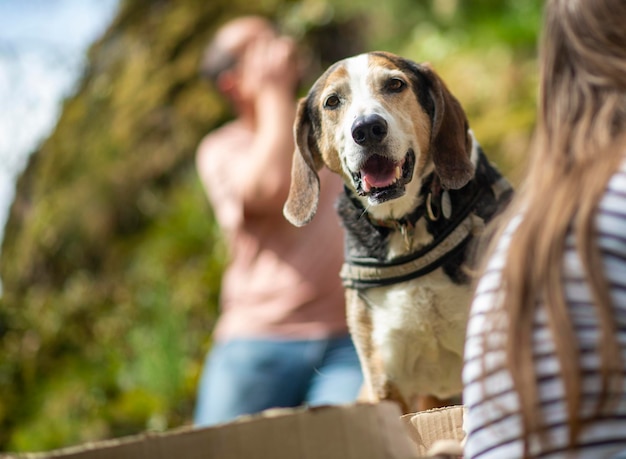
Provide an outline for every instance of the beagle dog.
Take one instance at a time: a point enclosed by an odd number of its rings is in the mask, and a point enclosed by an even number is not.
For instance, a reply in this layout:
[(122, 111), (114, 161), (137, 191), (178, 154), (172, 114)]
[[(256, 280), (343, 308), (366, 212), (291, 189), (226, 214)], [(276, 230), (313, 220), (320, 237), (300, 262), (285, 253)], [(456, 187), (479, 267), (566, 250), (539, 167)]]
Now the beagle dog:
[(386, 52), (373, 52), (345, 59), (334, 64), (314, 83), (307, 96), (299, 101), (294, 130), (296, 144), (289, 195), (284, 207), (285, 218), (298, 227), (307, 224), (316, 214), (319, 191), (318, 171), (325, 166), (343, 178), (346, 186), (336, 205), (345, 231), (345, 263), (340, 273), (345, 287), (348, 324), (360, 358), (370, 400), (395, 400), (405, 413), (444, 405), (462, 392), (461, 376), (464, 339), (471, 289), (466, 267), (471, 258), (472, 242), (492, 217), (506, 204), (512, 193), (511, 186), (487, 160), (470, 129), (463, 109), (438, 75), (428, 66)]

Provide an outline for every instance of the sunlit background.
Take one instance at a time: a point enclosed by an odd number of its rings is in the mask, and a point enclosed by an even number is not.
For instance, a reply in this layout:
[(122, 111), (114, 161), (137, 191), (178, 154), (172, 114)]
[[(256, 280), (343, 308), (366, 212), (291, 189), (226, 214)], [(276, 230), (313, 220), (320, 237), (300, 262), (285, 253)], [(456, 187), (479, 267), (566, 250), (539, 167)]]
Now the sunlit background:
[(150, 430), (158, 431), (190, 424), (198, 375), (204, 355), (210, 347), (221, 273), (226, 259), (220, 235), (197, 178), (193, 163), (194, 150), (203, 134), (228, 119), (228, 109), (197, 73), (198, 58), (212, 32), (223, 20), (242, 13), (263, 13), (276, 20), (284, 31), (296, 37), (311, 58), (311, 71), (301, 91), (332, 61), (355, 52), (382, 49), (432, 64), (464, 106), (472, 128), (488, 155), (515, 184), (521, 178), (535, 117), (537, 71), (536, 46), (542, 6), (541, 0), (385, 0), (263, 0), (29, 0), (0, 0), (0, 231), (3, 237), (0, 265), (0, 451), (38, 451)]
[(63, 98), (70, 95), (85, 66), (86, 52), (89, 45), (102, 34), (110, 22), (118, 4), (118, 0), (0, 0), (0, 239), (14, 193), (14, 182), (17, 175), (24, 167), (28, 156), (43, 138), (50, 133), (58, 117)]

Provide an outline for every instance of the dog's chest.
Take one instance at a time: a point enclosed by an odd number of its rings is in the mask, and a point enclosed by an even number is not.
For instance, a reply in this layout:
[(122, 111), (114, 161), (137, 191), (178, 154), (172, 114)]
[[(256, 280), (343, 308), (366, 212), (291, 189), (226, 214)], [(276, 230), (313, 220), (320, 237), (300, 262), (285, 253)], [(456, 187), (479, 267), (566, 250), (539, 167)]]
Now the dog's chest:
[[(464, 250), (440, 267), (410, 280), (391, 283), (386, 285), (360, 289), (360, 296), (366, 302), (372, 325), (371, 340), (381, 358), (385, 374), (398, 388), (407, 400), (418, 394), (431, 394), (443, 399), (457, 395), (462, 391), (461, 378), (464, 339), (471, 291), (468, 283), (457, 275), (465, 258)], [(434, 236), (427, 228), (426, 218), (420, 218), (411, 229), (402, 228), (386, 229), (371, 225), (364, 219), (343, 221), (347, 231), (348, 253), (391, 260), (401, 259), (408, 253), (430, 245), (434, 240)]]
[(443, 269), (438, 269), (423, 277), (391, 286), (368, 289), (362, 292), (371, 314), (373, 343), (380, 353), (388, 376), (399, 388), (407, 398), (417, 394), (429, 393), (441, 398), (448, 398), (461, 392), (461, 372), (464, 340), (470, 289), (468, 285), (452, 283)]

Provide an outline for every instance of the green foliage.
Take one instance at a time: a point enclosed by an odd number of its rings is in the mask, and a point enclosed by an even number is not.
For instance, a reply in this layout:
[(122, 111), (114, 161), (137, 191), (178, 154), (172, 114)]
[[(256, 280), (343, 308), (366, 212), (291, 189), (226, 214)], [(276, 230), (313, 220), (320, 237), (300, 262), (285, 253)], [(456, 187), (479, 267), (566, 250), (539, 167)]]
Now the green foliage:
[(4, 290), (0, 307), (0, 450), (41, 450), (153, 429), (161, 430), (190, 422), (197, 380), (217, 312), (220, 278), (227, 257), (218, 229), (194, 171), (193, 154), (202, 135), (228, 118), (226, 107), (197, 75), (198, 58), (211, 32), (225, 19), (244, 13), (263, 13), (273, 17), (313, 52), (311, 81), (333, 60), (366, 49), (386, 49), (420, 61), (430, 62), (465, 106), (471, 125), (487, 152), (515, 182), (520, 175), (534, 120), (536, 83), (536, 41), (542, 2), (505, 0), (429, 0), (391, 0), (374, 5), (368, 0), (264, 0), (251, 6), (247, 0), (197, 0), (125, 0), (108, 33), (90, 50), (90, 63), (75, 96), (67, 100), (55, 132), (32, 157), (20, 181), (4, 239), (0, 267)]
[[(4, 324), (10, 330), (3, 335), (2, 376), (3, 395), (0, 410), (5, 422), (14, 422), (11, 437), (5, 440), (10, 450), (48, 449), (91, 439), (129, 434), (148, 428), (161, 429), (188, 422), (200, 364), (209, 343), (224, 256), (214, 221), (211, 217), (194, 172), (188, 168), (167, 196), (153, 196), (156, 216), (153, 224), (127, 238), (112, 239), (105, 248), (104, 263), (110, 264), (115, 272), (104, 269), (97, 275), (78, 265), (58, 288), (39, 286), (29, 289), (19, 301), (12, 300), (9, 289), (3, 300)], [(19, 311), (10, 308), (14, 305), (22, 306)]]

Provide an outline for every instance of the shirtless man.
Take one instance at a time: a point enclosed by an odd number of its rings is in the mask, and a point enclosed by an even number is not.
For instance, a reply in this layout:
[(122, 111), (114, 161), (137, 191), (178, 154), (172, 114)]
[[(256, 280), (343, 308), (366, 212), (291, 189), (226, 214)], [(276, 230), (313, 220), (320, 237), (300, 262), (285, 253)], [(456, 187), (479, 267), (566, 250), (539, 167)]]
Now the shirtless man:
[(229, 264), (223, 276), (220, 302), (221, 312), (213, 336), (213, 346), (207, 357), (199, 388), (195, 417), (195, 425), (208, 425), (230, 420), (239, 415), (257, 412), (272, 407), (342, 403), (354, 401), (363, 381), (357, 356), (347, 330), (343, 291), (338, 274), (343, 260), (343, 235), (333, 205), (341, 187), (339, 179), (330, 174), (322, 174), (322, 193), (315, 221), (303, 228), (296, 228), (283, 218), (282, 209), (289, 189), (291, 164), (294, 147), (292, 129), (295, 113), (295, 96), (300, 77), (295, 43), (287, 37), (279, 36), (268, 20), (253, 16), (235, 19), (221, 27), (207, 48), (201, 69), (232, 106), (237, 118), (205, 136), (197, 150), (197, 169), (229, 247)]

